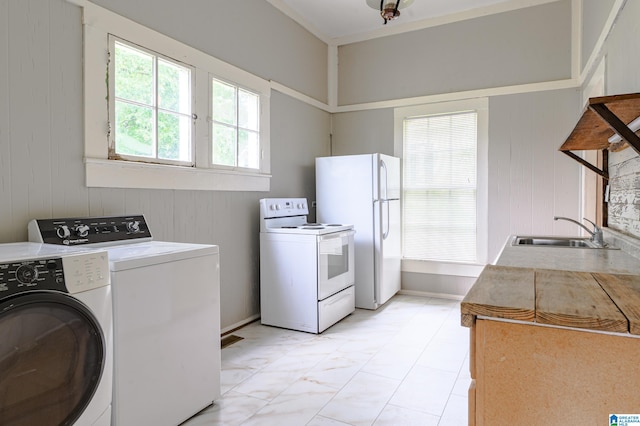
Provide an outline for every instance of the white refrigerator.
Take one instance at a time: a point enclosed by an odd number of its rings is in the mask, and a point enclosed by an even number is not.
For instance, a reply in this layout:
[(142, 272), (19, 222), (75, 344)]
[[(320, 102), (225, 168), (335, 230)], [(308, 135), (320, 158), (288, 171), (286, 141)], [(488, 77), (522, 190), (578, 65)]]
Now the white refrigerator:
[(347, 223), (355, 225), (355, 304), (357, 308), (376, 309), (387, 301), (400, 290), (401, 266), (401, 220), (400, 197), (400, 158), (377, 153), (372, 154), (325, 157), (316, 158), (316, 181), (317, 221), (321, 223)]

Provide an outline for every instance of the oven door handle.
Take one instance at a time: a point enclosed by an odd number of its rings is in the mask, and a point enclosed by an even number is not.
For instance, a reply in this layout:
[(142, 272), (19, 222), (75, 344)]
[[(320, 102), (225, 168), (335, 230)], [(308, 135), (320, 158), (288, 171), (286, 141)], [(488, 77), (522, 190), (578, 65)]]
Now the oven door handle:
[(347, 230), (349, 231), (344, 231), (333, 233), (321, 235), (320, 234), (319, 239), (320, 241), (324, 241), (333, 239), (338, 238), (342, 238), (351, 236), (355, 234), (355, 230)]

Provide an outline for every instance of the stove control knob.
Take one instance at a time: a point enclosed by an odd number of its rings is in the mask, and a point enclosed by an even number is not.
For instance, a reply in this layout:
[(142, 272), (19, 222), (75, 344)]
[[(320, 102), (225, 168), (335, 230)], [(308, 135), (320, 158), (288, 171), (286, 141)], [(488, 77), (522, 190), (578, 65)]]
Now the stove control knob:
[(126, 228), (128, 232), (132, 233), (136, 233), (140, 231), (140, 222), (138, 221), (134, 221), (130, 222), (127, 222), (126, 224)]
[(90, 230), (89, 226), (88, 226), (84, 224), (79, 224), (81, 225), (77, 225), (74, 230), (75, 234), (80, 237), (84, 237), (88, 236)]
[(68, 238), (70, 235), (70, 231), (67, 225), (62, 225), (56, 229), (56, 233), (59, 238), (64, 239)]
[(19, 267), (16, 271), (16, 279), (21, 283), (26, 284), (30, 284), (38, 280), (38, 272), (35, 266), (28, 264), (24, 264)]

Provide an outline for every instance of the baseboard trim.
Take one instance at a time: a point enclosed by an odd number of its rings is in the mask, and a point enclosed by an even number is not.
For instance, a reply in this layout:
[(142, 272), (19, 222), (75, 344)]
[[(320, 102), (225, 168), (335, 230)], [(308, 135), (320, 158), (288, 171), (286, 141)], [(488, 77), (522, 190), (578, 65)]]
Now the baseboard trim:
[(437, 293), (420, 291), (412, 290), (404, 290), (402, 289), (397, 293), (403, 295), (418, 296), (436, 298), (455, 300), (462, 300), (464, 297), (464, 295), (449, 294), (443, 293)]
[(221, 329), (221, 336), (224, 336), (226, 334), (230, 333), (239, 329), (245, 326), (250, 323), (260, 319), (260, 314), (256, 314), (244, 320), (238, 322), (225, 328)]

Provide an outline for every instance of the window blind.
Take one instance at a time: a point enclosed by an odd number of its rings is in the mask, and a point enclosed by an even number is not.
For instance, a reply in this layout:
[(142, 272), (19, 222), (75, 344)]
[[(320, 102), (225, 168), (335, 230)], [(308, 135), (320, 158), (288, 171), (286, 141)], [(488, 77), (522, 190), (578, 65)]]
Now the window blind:
[(403, 257), (409, 259), (469, 262), (477, 262), (476, 242), (477, 236), (476, 204), (477, 184), (477, 113), (473, 111), (448, 114), (405, 118), (403, 122), (404, 175), (403, 180)]

